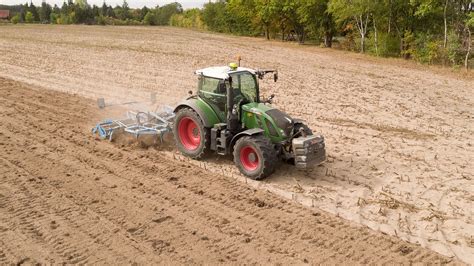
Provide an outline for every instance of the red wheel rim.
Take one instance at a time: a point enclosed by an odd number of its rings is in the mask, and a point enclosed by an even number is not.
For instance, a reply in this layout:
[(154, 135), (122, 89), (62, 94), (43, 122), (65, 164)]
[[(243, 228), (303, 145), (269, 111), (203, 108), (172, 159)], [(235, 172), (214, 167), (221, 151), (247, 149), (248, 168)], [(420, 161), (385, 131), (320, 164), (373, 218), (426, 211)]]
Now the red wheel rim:
[(257, 169), (259, 165), (259, 159), (255, 149), (251, 146), (246, 146), (241, 149), (240, 154), (240, 160), (245, 170), (249, 171), (253, 171)]
[(201, 140), (200, 130), (195, 121), (188, 117), (183, 117), (179, 122), (178, 126), (178, 130), (179, 138), (181, 142), (185, 149), (190, 150), (195, 150), (199, 147)]

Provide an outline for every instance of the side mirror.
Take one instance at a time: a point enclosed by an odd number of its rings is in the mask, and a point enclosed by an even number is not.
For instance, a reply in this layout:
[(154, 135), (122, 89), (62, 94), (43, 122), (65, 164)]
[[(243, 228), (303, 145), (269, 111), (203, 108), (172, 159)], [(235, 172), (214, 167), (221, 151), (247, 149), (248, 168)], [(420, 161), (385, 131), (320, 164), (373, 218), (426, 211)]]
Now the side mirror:
[(276, 81), (277, 83), (278, 77), (278, 72), (274, 72), (273, 78), (275, 83)]

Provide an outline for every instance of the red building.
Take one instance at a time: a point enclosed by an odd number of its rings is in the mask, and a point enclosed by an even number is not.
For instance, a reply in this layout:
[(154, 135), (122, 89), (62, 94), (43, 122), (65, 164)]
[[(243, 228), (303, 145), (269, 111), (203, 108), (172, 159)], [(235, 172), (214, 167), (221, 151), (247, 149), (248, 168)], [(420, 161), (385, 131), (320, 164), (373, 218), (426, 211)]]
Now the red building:
[(10, 19), (10, 11), (8, 10), (0, 10), (0, 20), (5, 19), (7, 20)]

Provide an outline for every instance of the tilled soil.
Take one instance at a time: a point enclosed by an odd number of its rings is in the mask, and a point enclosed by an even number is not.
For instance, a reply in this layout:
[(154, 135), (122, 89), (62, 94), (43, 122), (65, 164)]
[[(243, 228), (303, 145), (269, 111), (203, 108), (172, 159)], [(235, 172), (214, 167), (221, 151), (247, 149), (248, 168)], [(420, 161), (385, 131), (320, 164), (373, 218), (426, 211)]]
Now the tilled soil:
[(231, 177), (211, 173), (185, 162), (178, 162), (163, 155), (155, 149), (131, 149), (95, 139), (89, 132), (94, 102), (77, 96), (36, 88), (4, 78), (0, 78), (0, 219), (0, 264), (13, 263), (79, 263), (83, 264), (102, 263), (113, 264), (136, 263), (217, 263), (228, 262), (251, 263), (365, 263), (444, 263), (453, 261), (436, 253), (392, 237), (353, 225), (346, 221), (322, 211), (310, 210), (266, 192), (255, 190)]
[[(471, 162), (474, 157), (474, 86), (473, 71), (462, 76), (459, 71), (422, 66), (395, 59), (380, 59), (328, 49), (203, 32), (167, 27), (109, 27), (41, 25), (0, 26), (0, 76), (32, 85), (34, 87), (74, 93), (90, 99), (104, 96), (107, 104), (148, 99), (150, 92), (156, 92), (158, 103), (173, 105), (185, 97), (188, 91), (196, 88), (195, 70), (210, 66), (223, 65), (235, 60), (236, 55), (243, 56), (243, 66), (255, 68), (278, 68), (280, 78), (277, 84), (267, 79), (260, 82), (263, 95), (276, 94), (274, 105), (296, 118), (305, 119), (313, 131), (322, 133), (326, 138), (328, 161), (310, 172), (300, 172), (291, 166), (282, 164), (272, 176), (261, 182), (247, 182), (248, 186), (271, 191), (284, 197), (328, 212), (371, 228), (467, 262), (474, 262), (474, 222), (473, 218), (474, 166)], [(234, 177), (245, 182), (229, 158), (212, 157), (202, 161), (187, 161), (168, 149), (162, 150), (153, 155), (170, 160), (176, 164), (183, 162), (203, 171), (206, 175)], [(108, 108), (100, 111), (90, 104), (89, 116), (84, 116), (84, 126), (76, 131), (84, 135), (99, 119), (120, 116), (122, 112)], [(125, 107), (145, 110), (154, 106), (143, 104)], [(77, 123), (72, 119), (69, 123), (74, 127)], [(130, 153), (138, 147), (128, 147)]]

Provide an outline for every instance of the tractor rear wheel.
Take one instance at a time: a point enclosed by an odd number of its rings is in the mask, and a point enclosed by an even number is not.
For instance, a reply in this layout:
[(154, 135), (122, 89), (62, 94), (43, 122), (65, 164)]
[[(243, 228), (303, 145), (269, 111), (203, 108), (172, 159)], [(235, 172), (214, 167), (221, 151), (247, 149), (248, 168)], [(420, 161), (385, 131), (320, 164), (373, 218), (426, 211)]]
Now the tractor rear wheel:
[(269, 176), (274, 172), (278, 162), (278, 157), (273, 145), (267, 138), (262, 135), (258, 135), (256, 136), (245, 136), (239, 139), (234, 146), (234, 150), (233, 154), (235, 163), (243, 175), (255, 180), (259, 180)]
[(194, 159), (200, 159), (205, 153), (209, 148), (210, 144), (210, 136), (209, 129), (204, 127), (203, 123), (201, 119), (197, 113), (191, 109), (187, 108), (183, 108), (178, 111), (175, 117), (175, 122), (173, 126), (174, 137), (179, 151), (184, 155)]

